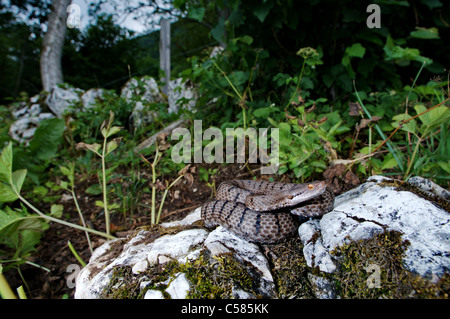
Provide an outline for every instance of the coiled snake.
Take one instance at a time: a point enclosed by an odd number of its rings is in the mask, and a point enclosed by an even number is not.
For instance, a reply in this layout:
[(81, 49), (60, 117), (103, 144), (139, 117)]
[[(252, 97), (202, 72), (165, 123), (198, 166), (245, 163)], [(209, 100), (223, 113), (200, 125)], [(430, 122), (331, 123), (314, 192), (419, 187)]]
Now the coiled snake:
[(217, 190), (216, 199), (208, 201), (202, 205), (201, 214), (206, 227), (210, 228), (221, 225), (241, 237), (251, 242), (272, 243), (280, 241), (294, 234), (297, 230), (299, 222), (295, 215), (309, 217), (320, 216), (332, 210), (334, 203), (334, 194), (328, 190), (324, 181), (317, 181), (304, 184), (300, 184), (260, 181), (248, 180), (232, 180), (221, 183)]

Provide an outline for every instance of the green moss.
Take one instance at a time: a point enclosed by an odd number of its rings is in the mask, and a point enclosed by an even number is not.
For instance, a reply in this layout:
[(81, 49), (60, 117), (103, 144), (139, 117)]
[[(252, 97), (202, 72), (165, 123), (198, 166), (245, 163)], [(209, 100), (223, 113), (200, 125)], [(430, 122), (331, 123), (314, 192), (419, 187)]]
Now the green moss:
[(130, 267), (118, 267), (113, 270), (113, 275), (111, 280), (106, 288), (101, 292), (101, 297), (105, 299), (135, 299), (139, 297), (140, 293), (140, 285), (138, 279), (132, 272)]
[(449, 293), (449, 276), (445, 275), (438, 283), (434, 284), (418, 275), (414, 274), (403, 267), (403, 260), (406, 250), (410, 243), (401, 239), (401, 233), (396, 231), (387, 231), (370, 239), (355, 241), (337, 248), (332, 254), (339, 260), (339, 271), (332, 275), (336, 285), (337, 294), (344, 298), (447, 298)]
[(267, 246), (269, 261), (270, 261), (273, 275), (279, 298), (314, 298), (311, 285), (307, 278), (307, 274), (311, 270), (307, 265), (303, 253), (303, 247), (300, 238), (292, 238), (278, 244)]
[[(132, 273), (131, 267), (118, 267), (113, 270), (113, 276), (108, 285), (101, 294), (102, 298), (109, 299), (136, 299), (143, 298), (147, 290), (151, 289), (161, 291), (166, 299), (171, 297), (165, 292), (171, 281), (170, 278), (175, 278), (176, 274), (183, 272), (192, 285), (187, 297), (197, 299), (228, 298), (232, 298), (233, 288), (238, 288), (258, 296), (255, 281), (257, 277), (248, 270), (247, 265), (235, 260), (232, 253), (216, 256), (209, 256), (207, 252), (203, 250), (197, 259), (183, 264), (173, 261), (162, 264), (153, 265), (140, 275), (136, 275)], [(145, 289), (140, 289), (140, 283), (144, 281), (150, 282)]]
[(255, 277), (248, 271), (246, 266), (233, 258), (233, 254), (223, 254), (219, 256), (208, 256), (205, 250), (201, 254), (195, 261), (184, 264), (181, 269), (186, 275), (188, 279), (193, 285), (187, 297), (197, 299), (232, 298), (232, 293), (234, 286), (243, 290), (258, 295), (255, 291), (256, 286), (254, 283)]

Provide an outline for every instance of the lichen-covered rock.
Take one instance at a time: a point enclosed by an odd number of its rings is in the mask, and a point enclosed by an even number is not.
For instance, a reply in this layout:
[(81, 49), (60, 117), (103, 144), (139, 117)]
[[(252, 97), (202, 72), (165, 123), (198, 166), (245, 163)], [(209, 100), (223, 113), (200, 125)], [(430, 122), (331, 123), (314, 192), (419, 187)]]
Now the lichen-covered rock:
[[(382, 177), (372, 177), (364, 184), (337, 197), (333, 211), (323, 216), (320, 221), (309, 221), (299, 226), (299, 234), (304, 244), (304, 252), (309, 264), (320, 267), (322, 271), (333, 272), (333, 268), (330, 264), (330, 253), (337, 247), (354, 241), (370, 238), (387, 230), (393, 230), (402, 233), (402, 238), (410, 242), (404, 259), (404, 263), (407, 269), (424, 277), (430, 278), (434, 275), (441, 276), (449, 271), (450, 261), (450, 215), (446, 210), (419, 196), (409, 191), (402, 191), (392, 184), (392, 180)], [(316, 244), (311, 245), (312, 229), (314, 230)]]
[(177, 113), (181, 107), (191, 110), (195, 107), (198, 97), (197, 92), (192, 81), (188, 80), (184, 82), (182, 78), (179, 78), (174, 80), (170, 81), (169, 85), (168, 102), (169, 106), (168, 111), (170, 113)]
[(81, 101), (84, 109), (88, 109), (93, 107), (97, 102), (97, 101), (101, 101), (107, 93), (108, 91), (104, 89), (100, 88), (92, 88), (85, 92), (81, 97)]
[[(197, 209), (183, 220), (161, 225), (161, 232), (170, 232), (174, 229), (181, 229), (173, 234), (163, 235), (155, 239), (152, 231), (142, 230), (124, 244), (125, 240), (120, 239), (106, 243), (95, 251), (88, 264), (77, 277), (75, 298), (98, 298), (105, 297), (104, 290), (113, 282), (113, 289), (124, 289), (126, 284), (114, 282), (115, 270), (120, 269), (121, 277), (126, 277), (122, 270), (127, 267), (131, 270), (125, 273), (134, 278), (132, 282), (144, 282), (148, 284), (140, 286), (141, 295), (147, 298), (154, 298), (162, 296), (154, 291), (147, 294), (148, 290), (163, 290), (164, 296), (174, 298), (185, 298), (193, 285), (188, 279), (196, 275), (201, 276), (210, 269), (228, 273), (230, 279), (227, 284), (210, 282), (201, 287), (195, 287), (193, 293), (197, 296), (205, 293), (220, 294), (231, 296), (261, 296), (266, 297), (275, 295), (275, 288), (268, 263), (257, 245), (251, 244), (220, 227), (211, 233), (201, 228), (195, 228), (185, 229), (200, 219), (200, 209)], [(160, 271), (164, 265), (169, 265), (164, 275), (160, 273), (157, 280), (148, 280), (153, 269)], [(121, 252), (112, 258), (111, 253), (113, 245), (119, 245), (116, 250)], [(200, 264), (192, 264), (196, 260), (202, 260)], [(212, 275), (202, 280), (212, 280)], [(247, 291), (246, 287), (251, 287), (251, 291)]]
[(131, 106), (133, 110), (130, 117), (131, 125), (136, 128), (151, 122), (158, 115), (156, 111), (151, 109), (150, 106), (155, 103), (164, 103), (166, 100), (160, 91), (159, 87), (155, 79), (149, 76), (145, 76), (140, 78), (132, 78), (124, 85), (121, 91), (121, 97), (125, 99)]
[(55, 87), (46, 98), (45, 101), (46, 104), (50, 109), (58, 118), (62, 118), (63, 115), (69, 106), (73, 105), (81, 100), (81, 96), (84, 92), (83, 90), (76, 88), (71, 88)]

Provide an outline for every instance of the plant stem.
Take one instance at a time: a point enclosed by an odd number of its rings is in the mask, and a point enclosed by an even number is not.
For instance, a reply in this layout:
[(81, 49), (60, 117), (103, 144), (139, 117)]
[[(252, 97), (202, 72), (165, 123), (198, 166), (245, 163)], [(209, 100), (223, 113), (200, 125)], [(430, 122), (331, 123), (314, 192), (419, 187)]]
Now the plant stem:
[(414, 160), (418, 150), (418, 148), (420, 145), (422, 141), (423, 140), (419, 137), (418, 136), (418, 140), (416, 145), (414, 149), (414, 151), (409, 164), (407, 168), (407, 170), (404, 176), (404, 179), (406, 179), (409, 173), (414, 162)]
[(74, 247), (73, 246), (69, 240), (68, 243), (67, 243), (72, 253), (81, 265), (84, 267), (86, 266), (86, 264), (76, 251)]
[(4, 276), (3, 273), (0, 272), (0, 294), (3, 300), (4, 299), (17, 299), (16, 295), (13, 292), (10, 286)]
[(107, 138), (105, 135), (104, 140), (102, 154), (101, 158), (102, 160), (102, 177), (103, 199), (103, 203), (105, 215), (106, 232), (109, 236), (110, 234), (110, 218), (108, 208), (107, 198), (106, 181), (106, 166), (105, 162), (106, 146)]
[[(388, 148), (391, 153), (396, 161), (396, 162), (402, 172), (404, 168), (399, 156), (392, 146), (392, 145), (389, 140), (385, 139), (387, 138), (381, 129), (378, 124), (376, 124), (374, 125), (377, 131), (383, 139), (383, 140), (387, 140), (387, 145)], [(357, 91), (355, 81), (353, 81), (353, 84), (356, 96), (360, 105), (370, 120), (372, 118), (369, 112), (364, 105)]]
[(286, 108), (288, 108), (293, 99), (299, 88), (302, 77), (304, 70), (306, 62), (306, 59), (304, 59), (302, 67), (298, 80), (296, 88), (293, 94), (285, 107)]
[[(74, 191), (73, 186), (72, 187), (72, 191), (71, 189), (72, 196), (74, 200), (75, 205), (81, 220), (83, 227), (87, 228), (84, 218), (79, 205)], [(93, 249), (89, 234), (87, 231), (85, 232), (91, 254), (92, 252), (93, 254)]]
[(17, 292), (19, 296), (20, 299), (27, 299), (27, 297), (24, 290), (23, 286), (22, 285), (17, 288)]
[(180, 179), (184, 176), (182, 175), (181, 175), (171, 183), (165, 190), (163, 194), (163, 196), (159, 207), (158, 214), (156, 220), (156, 224), (158, 224), (160, 220), (160, 216), (161, 214), (162, 208), (164, 204), (165, 199), (169, 189)]
[(46, 215), (41, 212), (24, 198), (13, 188), (16, 194), (21, 201), (40, 216), (45, 219), (67, 226), (84, 231), (85, 231), (110, 239), (115, 239), (117, 238), (109, 234), (92, 229), (80, 226), (80, 225), (75, 224)]

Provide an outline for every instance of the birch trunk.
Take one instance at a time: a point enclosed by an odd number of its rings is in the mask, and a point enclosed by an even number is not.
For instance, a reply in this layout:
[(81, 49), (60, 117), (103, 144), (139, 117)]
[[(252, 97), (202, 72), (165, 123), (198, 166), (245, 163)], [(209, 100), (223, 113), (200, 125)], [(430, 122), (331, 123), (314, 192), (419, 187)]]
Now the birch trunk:
[(53, 0), (52, 5), (52, 11), (49, 16), (47, 27), (47, 31), (44, 37), (40, 61), (41, 77), (43, 89), (46, 91), (50, 91), (56, 85), (63, 82), (63, 75), (61, 61), (66, 29), (67, 12), (67, 8), (70, 4), (72, 0)]

